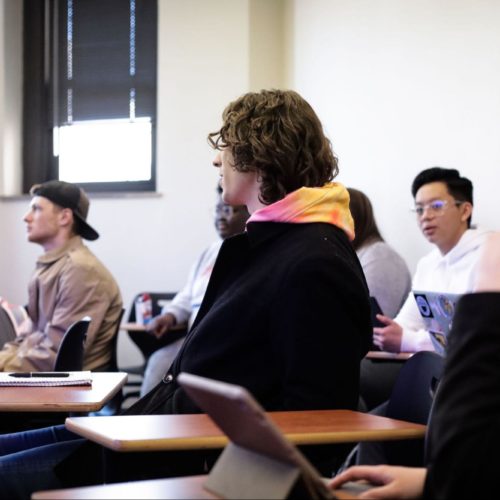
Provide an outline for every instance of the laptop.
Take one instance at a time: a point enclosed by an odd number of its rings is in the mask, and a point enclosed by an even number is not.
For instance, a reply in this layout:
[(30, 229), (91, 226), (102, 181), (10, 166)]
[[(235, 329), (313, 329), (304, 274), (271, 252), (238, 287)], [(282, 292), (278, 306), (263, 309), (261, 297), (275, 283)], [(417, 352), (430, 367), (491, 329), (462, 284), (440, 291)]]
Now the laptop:
[[(323, 499), (336, 497), (326, 485), (326, 481), (306, 458), (282, 433), (251, 394), (243, 387), (182, 372), (177, 378), (178, 382), (198, 406), (207, 413), (228, 437), (231, 441), (215, 465), (205, 485), (208, 489), (225, 498), (235, 498), (234, 493), (239, 498), (287, 498), (295, 487), (301, 488), (301, 497)], [(267, 480), (267, 487), (261, 486)], [(284, 487), (285, 492), (279, 490)]]
[(448, 338), (451, 327), (456, 305), (461, 294), (457, 294), (436, 292), (414, 290), (413, 293), (415, 299), (421, 316), (425, 324), (425, 328), (429, 332), (435, 351), (444, 357), (448, 343)]

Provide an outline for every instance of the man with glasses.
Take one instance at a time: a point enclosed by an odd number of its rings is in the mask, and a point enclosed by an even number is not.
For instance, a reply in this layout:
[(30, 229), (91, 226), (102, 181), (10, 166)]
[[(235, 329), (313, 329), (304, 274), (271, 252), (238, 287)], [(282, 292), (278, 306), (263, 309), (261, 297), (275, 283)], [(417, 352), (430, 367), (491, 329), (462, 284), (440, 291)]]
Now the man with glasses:
[[(413, 210), (416, 214), (417, 222), (427, 240), (437, 247), (419, 261), (412, 283), (412, 289), (451, 293), (464, 293), (472, 291), (473, 274), (478, 252), (488, 231), (471, 228), (471, 220), (473, 208), (473, 186), (470, 180), (461, 176), (457, 170), (434, 167), (425, 170), (418, 174), (412, 183), (412, 192), (415, 202)], [(385, 326), (374, 329), (374, 343), (384, 351), (399, 352), (414, 352), (422, 350), (433, 350), (431, 339), (425, 328), (411, 291), (395, 320), (379, 314), (378, 318)]]

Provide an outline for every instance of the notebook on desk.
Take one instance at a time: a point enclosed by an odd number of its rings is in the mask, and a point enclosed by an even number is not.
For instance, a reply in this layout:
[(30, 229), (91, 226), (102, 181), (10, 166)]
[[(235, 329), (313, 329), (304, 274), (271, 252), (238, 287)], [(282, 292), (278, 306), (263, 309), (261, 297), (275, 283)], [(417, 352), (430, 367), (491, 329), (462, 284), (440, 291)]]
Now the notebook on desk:
[(457, 301), (462, 294), (457, 294), (414, 290), (413, 293), (421, 316), (425, 324), (425, 328), (429, 332), (435, 351), (441, 355), (445, 355), (446, 350), (448, 343), (448, 338), (451, 327)]
[(178, 375), (178, 382), (198, 406), (207, 413), (228, 437), (231, 441), (214, 467), (206, 483), (207, 488), (225, 498), (235, 498), (234, 493), (240, 498), (287, 498), (289, 492), (284, 496), (280, 488), (291, 488), (298, 485), (305, 489), (306, 497), (322, 499), (335, 497), (315, 468), (292, 443), (290, 443), (249, 392), (243, 387), (185, 373)]

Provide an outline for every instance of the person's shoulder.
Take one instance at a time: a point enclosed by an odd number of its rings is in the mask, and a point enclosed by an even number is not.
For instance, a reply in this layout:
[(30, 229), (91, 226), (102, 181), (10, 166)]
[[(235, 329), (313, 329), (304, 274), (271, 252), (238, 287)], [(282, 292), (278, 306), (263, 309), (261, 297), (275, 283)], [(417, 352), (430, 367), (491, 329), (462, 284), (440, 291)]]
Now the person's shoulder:
[(211, 244), (204, 248), (202, 252), (198, 256), (198, 257), (193, 265), (198, 265), (203, 262), (213, 260), (216, 258), (219, 252), (222, 245), (223, 241), (222, 239), (217, 239), (211, 243)]
[(346, 245), (350, 248), (352, 247), (346, 234), (343, 230), (332, 224), (319, 222), (317, 223), (301, 223), (287, 224), (289, 230), (282, 234), (280, 236), (286, 245), (310, 248), (313, 252), (316, 248), (319, 252), (324, 246), (318, 243), (328, 243), (341, 246)]
[(340, 228), (334, 225), (326, 223), (312, 223), (308, 224), (295, 224), (296, 228), (290, 232), (284, 243), (287, 253), (293, 256), (296, 266), (300, 263), (309, 263), (308, 265), (324, 266), (325, 269), (330, 269), (329, 264), (336, 262), (340, 265), (354, 266), (357, 261), (356, 255), (346, 233)]
[(395, 251), (393, 247), (386, 242), (382, 240), (378, 240), (371, 242), (364, 246), (358, 251), (361, 253), (369, 253), (378, 256), (384, 257), (388, 255), (395, 255), (399, 256), (399, 254)]
[(489, 235), (495, 231), (480, 227), (475, 227), (469, 229), (465, 232), (460, 240), (457, 244), (457, 246), (461, 246), (473, 249), (478, 248), (484, 244)]
[(377, 261), (393, 266), (398, 265), (404, 268), (408, 268), (406, 261), (391, 245), (386, 242), (381, 240), (377, 240), (365, 246), (358, 250), (358, 256), (361, 262), (366, 261), (372, 262)]
[(87, 246), (80, 242), (71, 247), (67, 255), (67, 268), (72, 268), (73, 272), (100, 276), (103, 280), (115, 282), (115, 280), (108, 268), (104, 264)]

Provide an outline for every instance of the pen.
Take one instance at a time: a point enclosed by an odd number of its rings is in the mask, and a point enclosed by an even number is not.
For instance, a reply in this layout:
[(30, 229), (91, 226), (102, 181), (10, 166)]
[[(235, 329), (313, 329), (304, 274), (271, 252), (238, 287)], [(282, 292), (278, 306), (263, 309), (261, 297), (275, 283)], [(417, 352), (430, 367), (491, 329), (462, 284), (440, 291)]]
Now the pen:
[(66, 372), (19, 372), (17, 373), (10, 373), (9, 376), (19, 378), (45, 377), (52, 377), (56, 378), (61, 377), (69, 377), (70, 374)]

